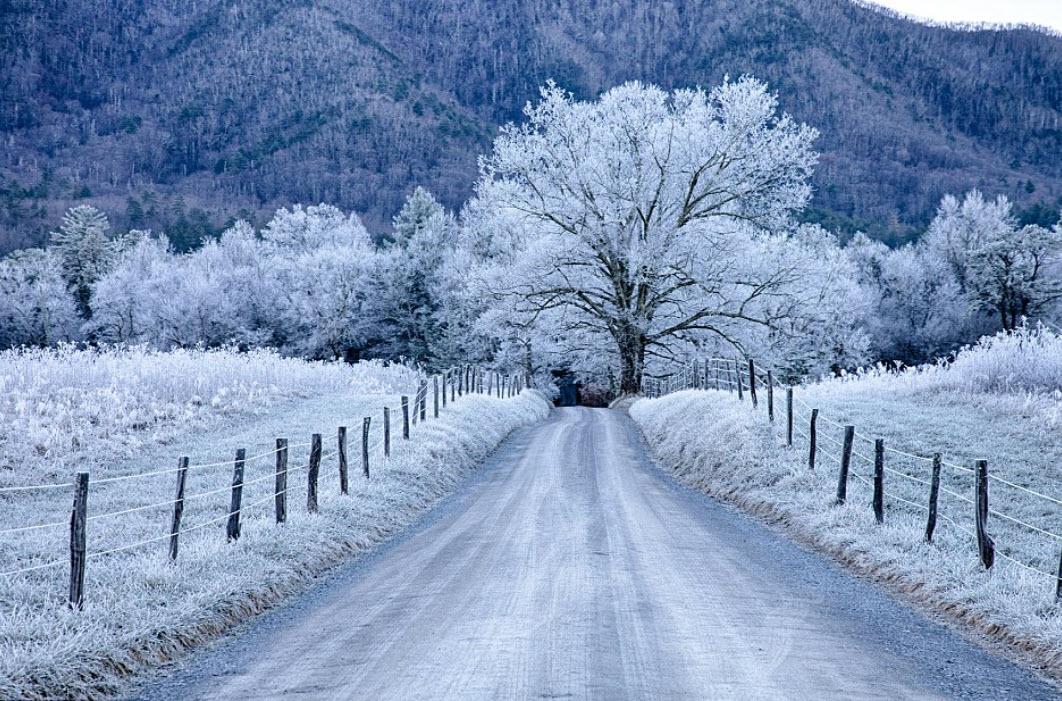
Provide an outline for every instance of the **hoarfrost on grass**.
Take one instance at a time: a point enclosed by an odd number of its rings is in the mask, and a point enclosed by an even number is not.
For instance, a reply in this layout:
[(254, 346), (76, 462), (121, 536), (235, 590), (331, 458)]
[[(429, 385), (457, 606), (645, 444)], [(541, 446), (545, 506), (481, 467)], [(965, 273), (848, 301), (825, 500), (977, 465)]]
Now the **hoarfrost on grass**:
[[(267, 352), (241, 354), (228, 351), (158, 353), (132, 348), (96, 353), (68, 349), (0, 354), (6, 395), (2, 409), (44, 448), (17, 459), (25, 444), (7, 424), (3, 452), (13, 469), (4, 470), (1, 486), (69, 481), (75, 467), (90, 466), (93, 480), (164, 470), (163, 474), (117, 482), (90, 482), (88, 551), (95, 554), (148, 540), (144, 546), (88, 558), (85, 611), (69, 612), (65, 606), (70, 488), (1, 493), (0, 530), (55, 522), (55, 527), (5, 535), (0, 545), (0, 572), (57, 561), (56, 566), (4, 579), (0, 592), (0, 639), (6, 642), (0, 664), (0, 698), (100, 697), (117, 692), (125, 674), (173, 657), (299, 586), (326, 565), (397, 532), (451, 489), (513, 429), (544, 417), (549, 406), (536, 391), (508, 400), (465, 394), (434, 419), (414, 425), (411, 441), (402, 441), (398, 393), (413, 395), (419, 376), (406, 368), (369, 362), (351, 366), (289, 360)], [(179, 559), (175, 566), (167, 562), (167, 541), (177, 458), (182, 454), (208, 466), (189, 471)], [(233, 452), (238, 446), (261, 458), (247, 462), (241, 539), (232, 545), (225, 541)], [(288, 521), (282, 528), (273, 525), (274, 438), (290, 438)], [(320, 514), (305, 513), (307, 442), (314, 431), (325, 436), (320, 479)], [(336, 428), (349, 426), (350, 496), (338, 494)], [(371, 432), (371, 481), (360, 475), (360, 427), (364, 416), (374, 416)], [(392, 457), (383, 458), (379, 416), (384, 405), (392, 408)], [(77, 441), (63, 441), (70, 426), (83, 425)]]

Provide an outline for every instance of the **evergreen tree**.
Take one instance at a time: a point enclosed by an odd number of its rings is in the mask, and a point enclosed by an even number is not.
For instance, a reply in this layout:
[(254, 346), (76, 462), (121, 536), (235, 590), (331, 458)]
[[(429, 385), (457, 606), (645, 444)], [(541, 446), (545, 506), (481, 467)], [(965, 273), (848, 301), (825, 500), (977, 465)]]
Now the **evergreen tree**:
[(60, 259), (63, 275), (74, 295), (82, 316), (88, 317), (92, 286), (97, 281), (108, 271), (114, 259), (115, 247), (106, 234), (110, 225), (107, 216), (91, 205), (80, 205), (69, 210), (64, 217), (60, 229), (50, 235), (50, 245)]

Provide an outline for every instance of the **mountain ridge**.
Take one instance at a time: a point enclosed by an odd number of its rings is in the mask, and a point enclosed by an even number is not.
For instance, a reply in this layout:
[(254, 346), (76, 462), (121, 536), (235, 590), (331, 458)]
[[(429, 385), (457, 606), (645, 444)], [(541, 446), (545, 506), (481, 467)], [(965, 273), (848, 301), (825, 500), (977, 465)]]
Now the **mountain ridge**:
[(458, 208), (471, 191), (477, 155), (487, 151), (498, 126), (515, 118), (549, 78), (587, 99), (618, 83), (637, 78), (669, 88), (717, 84), (724, 75), (754, 74), (778, 93), (781, 109), (821, 130), (815, 200), (806, 217), (847, 233), (862, 228), (885, 240), (904, 241), (926, 224), (943, 194), (976, 188), (1011, 197), (1033, 217), (1056, 218), (1062, 192), (1062, 37), (1027, 29), (955, 29), (917, 23), (890, 10), (844, 0), (678, 0), (656, 3), (645, 0), (404, 0), (380, 5), (363, 0), (202, 0), (190, 4), (156, 0), (55, 0), (44, 7), (29, 0), (0, 0), (0, 252), (38, 243), (70, 203), (91, 202), (109, 213), (117, 228), (146, 227), (167, 231), (184, 248), (239, 216), (262, 220), (270, 210), (295, 202), (327, 202), (361, 214), (372, 231), (383, 232), (413, 186), (426, 185), (449, 207)]

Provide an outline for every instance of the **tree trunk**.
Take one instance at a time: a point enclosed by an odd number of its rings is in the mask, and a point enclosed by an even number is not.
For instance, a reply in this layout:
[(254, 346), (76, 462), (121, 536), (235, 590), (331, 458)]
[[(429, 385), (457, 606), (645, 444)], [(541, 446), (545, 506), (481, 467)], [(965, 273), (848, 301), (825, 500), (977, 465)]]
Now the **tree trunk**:
[(624, 340), (618, 340), (619, 351), (621, 362), (621, 381), (620, 392), (624, 395), (638, 393), (641, 389), (645, 350), (645, 338), (641, 333), (631, 332)]

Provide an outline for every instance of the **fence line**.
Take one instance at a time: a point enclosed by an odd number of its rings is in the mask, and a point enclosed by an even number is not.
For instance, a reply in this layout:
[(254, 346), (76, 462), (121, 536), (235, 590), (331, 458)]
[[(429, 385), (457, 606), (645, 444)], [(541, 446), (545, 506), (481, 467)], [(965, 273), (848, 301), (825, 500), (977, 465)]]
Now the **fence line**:
[[(313, 441), (292, 444), (285, 443), (267, 451), (245, 458), (242, 450), (237, 452), (237, 459), (189, 465), (184, 457), (177, 467), (95, 479), (88, 482), (91, 486), (113, 484), (174, 474), (179, 476), (178, 496), (159, 502), (88, 515), (84, 498), (79, 506), (81, 523), (166, 508), (175, 510), (172, 533), (167, 515), (165, 534), (96, 551), (84, 552), (84, 529), (79, 525), (80, 554), (71, 560), (58, 559), (40, 564), (0, 572), (0, 578), (7, 578), (68, 564), (75, 568), (70, 575), (83, 582), (85, 561), (166, 541), (170, 542), (171, 559), (176, 559), (178, 537), (230, 519), (230, 541), (239, 537), (238, 516), (269, 502), (276, 502), (279, 521), (282, 507), (286, 514), (286, 496), (293, 488), (285, 477), (340, 455), (340, 446), (291, 467), (277, 459), (277, 470), (247, 480), (243, 479), (243, 468), (294, 449), (312, 447)], [(409, 426), (438, 420), (461, 397), (475, 394), (502, 399), (517, 397), (530, 386), (530, 376), (523, 374), (487, 373), (473, 366), (453, 368), (441, 374), (419, 379), (410, 404)], [(180, 527), (180, 517), (187, 502), (238, 490), (224, 514), (192, 526)], [(183, 494), (183, 479), (189, 470), (235, 466), (236, 472), (233, 484), (188, 495)], [(369, 421), (369, 435), (355, 439), (366, 455), (378, 460), (386, 458), (383, 416), (387, 413), (393, 418), (400, 413), (393, 407), (384, 407), (357, 421)], [(18, 486), (0, 487), (0, 494), (78, 488), (77, 481)], [(242, 488), (275, 479), (276, 485), (267, 496), (248, 504), (242, 504)], [(0, 530), (0, 536), (10, 536), (38, 530), (73, 528), (71, 521), (27, 525)], [(399, 435), (391, 428), (390, 451), (406, 440), (393, 440)], [(71, 606), (77, 610), (81, 604), (80, 586), (75, 600), (71, 591)], [(337, 471), (336, 466), (330, 466), (323, 472), (330, 475)], [(237, 527), (233, 536), (231, 520), (235, 515)], [(486, 413), (477, 408), (472, 415), (481, 416)], [(407, 425), (406, 438), (412, 438)], [(286, 486), (281, 487), (281, 472)], [(410, 396), (403, 396), (403, 402), (408, 402)], [(80, 475), (87, 480), (88, 473)]]
[[(977, 469), (943, 460), (939, 455), (934, 458), (883, 445), (877, 445), (878, 460), (848, 447), (820, 426), (817, 436), (875, 467), (876, 478), (872, 481), (849, 466), (848, 473), (875, 491), (875, 500), (886, 498), (930, 514), (930, 523), (927, 527), (927, 540), (931, 538), (936, 514), (937, 491), (966, 504), (975, 506), (976, 527), (973, 532), (944, 513), (940, 518), (976, 540), (982, 563), (986, 569), (991, 568), (994, 555), (1034, 573), (1051, 578), (1056, 584), (1056, 600), (1062, 601), (1062, 555), (1058, 573), (1053, 574), (1021, 561), (994, 545), (984, 528), (989, 514), (1028, 532), (1062, 542), (1062, 535), (1028, 522), (999, 509), (988, 507), (988, 484), (995, 483), (1057, 506), (1062, 506), (1062, 500), (988, 472), (987, 463), (979, 460)], [(754, 361), (725, 358), (709, 358), (683, 366), (681, 371), (668, 374), (666, 383), (650, 376), (643, 383), (643, 394), (653, 397), (690, 389), (719, 390), (737, 394), (739, 400), (744, 401), (743, 379), (749, 382), (749, 394), (754, 408), (758, 407), (754, 388), (763, 385), (792, 392), (795, 402), (789, 406), (787, 419), (794, 433), (811, 443), (811, 436), (801, 427), (813, 421), (796, 408), (799, 404), (827, 425), (841, 429), (845, 427), (810, 405), (796, 393), (797, 387), (787, 386), (777, 379), (778, 374), (757, 369)], [(887, 474), (907, 480), (902, 484), (929, 486), (932, 504), (921, 504), (886, 489), (883, 477)], [(977, 476), (974, 487), (975, 498), (961, 494), (939, 483), (938, 465), (960, 474)], [(934, 465), (933, 482), (878, 461), (887, 454)], [(844, 460), (819, 441), (812, 450), (842, 466), (842, 483), (845, 475)], [(855, 431), (854, 436), (874, 445), (877, 440)], [(879, 522), (883, 519), (882, 512), (876, 512)]]

